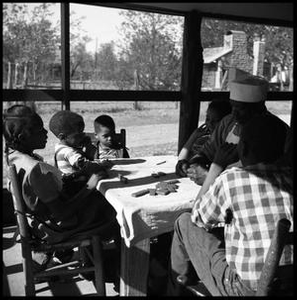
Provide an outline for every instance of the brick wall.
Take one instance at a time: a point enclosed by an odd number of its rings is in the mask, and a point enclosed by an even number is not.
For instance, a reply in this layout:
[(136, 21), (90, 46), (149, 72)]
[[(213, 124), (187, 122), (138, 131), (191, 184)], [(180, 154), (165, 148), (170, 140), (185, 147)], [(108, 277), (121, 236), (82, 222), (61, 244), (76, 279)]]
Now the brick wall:
[[(245, 32), (241, 31), (234, 31), (230, 30), (224, 37), (224, 49), (232, 49), (232, 51), (223, 57), (223, 68), (234, 68), (239, 69), (246, 72), (250, 74), (257, 73), (257, 75), (263, 75), (264, 60), (265, 50), (265, 42), (263, 45), (263, 40), (258, 44), (254, 48), (255, 51), (258, 51), (257, 56), (257, 60), (254, 67), (254, 58), (248, 55), (247, 48), (247, 37)], [(203, 77), (202, 88), (206, 88), (213, 89), (215, 86), (215, 79), (217, 68), (217, 62), (214, 62), (210, 64), (205, 64), (203, 68)], [(254, 57), (256, 54), (254, 51)]]
[(248, 55), (247, 50), (247, 38), (245, 32), (241, 31), (230, 31), (226, 34), (228, 35), (232, 35), (232, 43), (233, 49), (231, 53), (226, 55), (226, 59), (228, 62), (230, 67), (235, 67), (245, 71), (249, 73), (252, 73), (253, 69), (253, 59)]

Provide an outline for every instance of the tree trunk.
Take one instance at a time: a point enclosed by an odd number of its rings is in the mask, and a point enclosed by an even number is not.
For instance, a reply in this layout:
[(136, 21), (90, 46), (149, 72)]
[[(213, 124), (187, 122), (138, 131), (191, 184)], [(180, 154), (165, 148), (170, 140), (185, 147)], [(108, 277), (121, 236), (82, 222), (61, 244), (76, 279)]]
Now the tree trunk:
[[(136, 69), (134, 72), (134, 88), (135, 90), (139, 90), (139, 79), (138, 72)], [(133, 106), (134, 110), (139, 110), (139, 106), (138, 101), (134, 101), (134, 102)]]
[(7, 87), (8, 89), (12, 89), (13, 88), (12, 77), (12, 71), (11, 62), (8, 62), (8, 68), (7, 83)]
[(35, 86), (36, 84), (36, 65), (33, 61), (33, 82)]
[(17, 87), (18, 81), (19, 67), (19, 63), (16, 63), (15, 66), (15, 74), (14, 85), (16, 89)]
[(22, 84), (22, 88), (25, 89), (27, 87), (28, 77), (27, 79), (28, 67), (28, 62), (25, 62), (24, 69), (23, 80)]

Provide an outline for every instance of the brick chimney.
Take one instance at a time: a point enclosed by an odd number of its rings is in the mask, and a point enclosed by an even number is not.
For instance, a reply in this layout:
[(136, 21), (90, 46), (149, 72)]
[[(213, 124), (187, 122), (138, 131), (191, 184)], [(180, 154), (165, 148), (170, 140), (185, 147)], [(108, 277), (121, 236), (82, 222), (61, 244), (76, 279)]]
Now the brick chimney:
[(261, 40), (258, 34), (255, 34), (254, 38), (253, 49), (253, 54), (254, 58), (253, 65), (253, 75), (259, 76), (263, 76), (264, 63), (265, 51), (265, 39), (263, 35)]
[(251, 59), (248, 54), (247, 51), (247, 40), (246, 33), (243, 31), (229, 30), (224, 36), (224, 48), (233, 50), (229, 56), (228, 55), (228, 60), (230, 67), (234, 67), (238, 68), (247, 72), (252, 72)]

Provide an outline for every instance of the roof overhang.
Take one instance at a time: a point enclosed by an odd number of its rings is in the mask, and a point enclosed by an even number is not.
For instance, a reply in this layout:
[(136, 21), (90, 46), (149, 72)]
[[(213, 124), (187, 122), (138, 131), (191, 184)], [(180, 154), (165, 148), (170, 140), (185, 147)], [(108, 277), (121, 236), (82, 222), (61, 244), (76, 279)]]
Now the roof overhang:
[[(207, 3), (189, 2), (191, 3), (183, 2), (163, 2), (134, 2), (130, 4), (134, 4), (141, 7), (164, 9), (179, 12), (188, 12), (192, 10), (196, 10), (202, 13), (210, 14), (227, 15), (236, 17), (253, 18), (257, 18), (265, 20), (293, 22), (293, 3), (287, 2), (271, 2), (273, 3), (265, 2), (254, 2), (246, 3), (242, 2), (218, 3), (213, 2)], [(129, 1), (124, 3), (129, 4)]]

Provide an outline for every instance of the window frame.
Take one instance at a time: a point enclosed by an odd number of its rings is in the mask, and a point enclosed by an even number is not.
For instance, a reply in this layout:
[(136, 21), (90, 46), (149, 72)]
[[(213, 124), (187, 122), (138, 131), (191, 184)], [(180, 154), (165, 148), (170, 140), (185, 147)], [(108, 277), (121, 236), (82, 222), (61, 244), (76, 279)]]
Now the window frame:
[[(61, 109), (70, 110), (72, 101), (140, 101), (176, 101), (180, 102), (180, 114), (179, 127), (178, 152), (192, 131), (196, 128), (199, 121), (200, 102), (206, 101), (218, 95), (223, 98), (229, 99), (229, 92), (217, 92), (201, 91), (201, 86), (203, 64), (200, 31), (200, 27), (202, 18), (212, 18), (243, 21), (251, 23), (264, 24), (275, 26), (280, 26), (293, 27), (293, 22), (287, 21), (231, 16), (197, 12), (198, 11), (184, 12), (180, 12), (172, 10), (146, 7), (146, 8), (136, 4), (126, 3), (102, 3), (98, 4), (90, 3), (80, 3), (86, 5), (93, 5), (106, 7), (127, 9), (183, 16), (185, 17), (185, 29), (183, 34), (184, 40), (183, 45), (182, 74), (181, 91), (127, 91), (105, 90), (80, 90), (70, 89), (70, 49), (69, 45), (70, 37), (70, 3), (61, 3), (61, 52), (62, 74), (62, 85), (61, 89), (52, 90), (48, 89), (36, 90), (32, 90), (20, 89), (16, 90), (10, 89), (3, 89), (2, 93), (3, 101), (12, 102), (21, 99), (24, 101), (57, 101), (61, 102)], [(268, 92), (267, 101), (292, 101), (291, 120), (291, 127), (293, 124), (293, 92)], [(189, 43), (194, 43), (194, 41), (198, 42), (199, 51), (195, 54), (190, 50)], [(201, 85), (197, 86), (197, 82)], [(197, 29), (199, 33), (197, 36)]]

